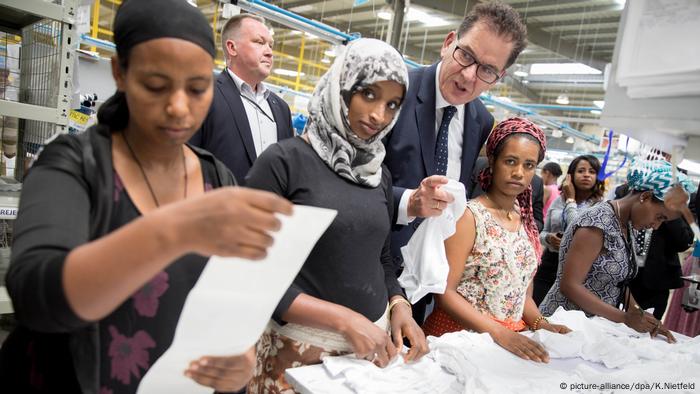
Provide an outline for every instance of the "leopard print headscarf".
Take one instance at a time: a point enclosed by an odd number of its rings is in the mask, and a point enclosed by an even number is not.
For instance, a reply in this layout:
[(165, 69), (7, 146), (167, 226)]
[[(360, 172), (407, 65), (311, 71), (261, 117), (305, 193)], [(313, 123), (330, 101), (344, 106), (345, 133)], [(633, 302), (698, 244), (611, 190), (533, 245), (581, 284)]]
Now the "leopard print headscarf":
[(374, 83), (384, 81), (394, 81), (404, 86), (404, 93), (408, 88), (408, 75), (406, 66), (402, 57), (397, 50), (382, 41), (374, 39), (357, 39), (348, 44), (343, 53), (337, 56), (332, 66), (317, 84), (309, 104), (309, 119), (304, 131), (308, 136), (311, 146), (325, 163), (340, 176), (358, 184), (369, 187), (377, 187), (381, 181), (381, 167), (385, 154), (385, 149), (381, 140), (391, 130), (399, 115), (398, 110), (391, 122), (370, 139), (364, 140), (358, 137), (350, 128), (348, 117), (348, 107), (353, 94)]

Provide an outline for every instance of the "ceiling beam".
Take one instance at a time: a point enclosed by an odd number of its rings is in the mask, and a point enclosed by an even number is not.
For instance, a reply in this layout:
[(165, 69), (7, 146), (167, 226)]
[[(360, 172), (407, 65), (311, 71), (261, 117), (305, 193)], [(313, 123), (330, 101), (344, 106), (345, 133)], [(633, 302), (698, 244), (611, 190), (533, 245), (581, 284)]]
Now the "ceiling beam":
[(530, 12), (529, 10), (520, 12), (524, 19), (555, 16), (559, 19), (565, 18), (568, 16), (575, 18), (584, 15), (588, 16), (589, 14), (599, 12), (606, 12), (621, 11), (619, 4), (605, 5), (596, 5), (594, 2), (593, 4), (581, 7), (552, 9), (548, 10)]
[(548, 22), (537, 22), (533, 21), (529, 23), (528, 22), (528, 26), (537, 26), (543, 28), (549, 28), (568, 27), (573, 25), (578, 21), (582, 27), (591, 29), (595, 26), (601, 24), (611, 24), (620, 22), (620, 17), (618, 16), (616, 17), (612, 17), (598, 18), (594, 20), (586, 20), (581, 18), (575, 19), (569, 19), (564, 21)]
[(370, 12), (376, 10), (378, 11), (380, 8), (373, 4), (367, 6), (353, 7), (349, 9), (342, 8), (337, 10), (332, 11), (318, 12), (305, 13), (299, 14), (311, 19), (323, 22), (326, 19), (335, 17), (340, 16), (347, 16), (354, 15), (359, 13)]
[(432, 10), (435, 10), (443, 13), (452, 14), (463, 17), (479, 2), (476, 0), (458, 0), (446, 1), (424, 0), (414, 0), (410, 3)]
[(541, 47), (573, 60), (587, 65), (598, 70), (604, 70), (607, 61), (599, 57), (593, 55), (589, 49), (585, 48), (579, 48), (574, 44), (562, 39), (560, 34), (547, 32), (542, 29), (535, 26), (528, 26), (528, 41)]
[(505, 82), (514, 89), (526, 97), (531, 101), (535, 103), (539, 103), (541, 101), (541, 97), (532, 89), (527, 86), (527, 85), (522, 83), (518, 78), (508, 74), (505, 77)]
[(299, 1), (288, 2), (286, 1), (276, 1), (271, 3), (275, 4), (275, 5), (285, 9), (288, 10), (292, 8), (301, 6), (310, 5), (322, 2), (318, 0), (301, 0)]

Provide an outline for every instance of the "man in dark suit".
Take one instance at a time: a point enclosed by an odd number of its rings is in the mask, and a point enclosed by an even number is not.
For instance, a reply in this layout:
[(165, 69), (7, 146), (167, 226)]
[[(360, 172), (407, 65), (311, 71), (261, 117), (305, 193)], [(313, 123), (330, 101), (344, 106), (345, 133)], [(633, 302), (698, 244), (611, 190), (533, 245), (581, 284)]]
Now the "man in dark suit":
[[(391, 133), (385, 140), (386, 151), (385, 163), (391, 172), (394, 186), (395, 226), (392, 236), (392, 251), (398, 271), (402, 263), (400, 248), (408, 242), (420, 222), (414, 218), (437, 216), (454, 198), (439, 187), (451, 179), (460, 180), (468, 189), (474, 163), (494, 124), (494, 120), (478, 97), (500, 79), (526, 45), (526, 29), (519, 15), (510, 6), (498, 3), (484, 3), (476, 6), (465, 18), (457, 30), (447, 34), (441, 50), (441, 61), (431, 66), (412, 70), (409, 74), (410, 81), (399, 118)], [(414, 310), (414, 317), (420, 324), (425, 316), (419, 302)]]
[(243, 185), (247, 174), (253, 163), (260, 153), (270, 145), (280, 140), (293, 136), (290, 109), (283, 99), (266, 89), (262, 81), (270, 74), (272, 63), (272, 38), (263, 18), (250, 14), (239, 14), (228, 20), (222, 31), (222, 44), (227, 66), (218, 76), (215, 83), (214, 96), (210, 111), (200, 129), (189, 142), (211, 152), (231, 170), (239, 184)]

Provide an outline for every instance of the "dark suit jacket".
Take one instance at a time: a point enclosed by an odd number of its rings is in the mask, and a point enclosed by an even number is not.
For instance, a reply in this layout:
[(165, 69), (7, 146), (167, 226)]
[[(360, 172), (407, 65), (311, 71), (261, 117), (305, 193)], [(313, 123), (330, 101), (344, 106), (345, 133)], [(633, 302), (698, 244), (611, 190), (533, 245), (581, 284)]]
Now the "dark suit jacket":
[[(257, 157), (249, 123), (239, 90), (228, 72), (224, 70), (217, 77), (214, 88), (214, 98), (208, 114), (199, 131), (189, 140), (192, 145), (198, 146), (210, 152), (230, 169), (240, 185), (245, 185), (245, 177)], [(285, 101), (271, 91), (267, 99), (277, 126), (277, 141), (293, 136), (290, 110)]]
[(688, 249), (692, 244), (694, 237), (692, 231), (682, 218), (670, 221), (663, 222), (657, 230), (653, 231), (643, 273), (639, 278), (635, 278), (635, 280), (641, 280), (646, 288), (661, 290), (679, 288), (683, 286), (682, 273), (681, 266), (678, 254)]
[[(542, 177), (534, 175), (531, 181), (532, 191), (532, 201), (533, 215), (539, 232), (542, 231), (544, 225), (543, 200), (544, 190)], [(488, 165), (487, 157), (480, 156), (477, 161), (473, 170), (472, 179), (472, 188), (469, 198), (475, 198), (484, 193), (478, 181), (478, 176), (482, 169), (486, 168)]]
[[(384, 162), (392, 173), (394, 201), (394, 223), (397, 217), (398, 204), (405, 189), (417, 188), (423, 178), (435, 174), (434, 150), (436, 142), (435, 119), (435, 79), (437, 64), (431, 66), (412, 70), (409, 74), (409, 89), (404, 100), (399, 118), (391, 133), (385, 138), (386, 156)], [(479, 99), (476, 99), (465, 105), (464, 131), (460, 180), (465, 186), (469, 195), (470, 178), (475, 161), (493, 126), (494, 119)], [(400, 265), (400, 247), (406, 244), (420, 221), (415, 221), (407, 226), (395, 226), (392, 235), (392, 252), (396, 263)]]

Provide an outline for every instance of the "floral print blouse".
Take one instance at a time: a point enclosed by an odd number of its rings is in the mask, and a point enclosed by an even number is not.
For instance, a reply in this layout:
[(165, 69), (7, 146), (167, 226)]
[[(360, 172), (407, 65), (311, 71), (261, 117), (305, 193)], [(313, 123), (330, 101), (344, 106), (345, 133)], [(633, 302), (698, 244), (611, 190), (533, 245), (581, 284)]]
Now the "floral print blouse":
[(474, 216), (476, 224), (476, 237), (473, 249), (467, 260), (457, 291), (480, 312), (503, 322), (519, 322), (522, 317), (529, 284), (535, 274), (538, 262), (534, 249), (522, 223), (516, 232), (507, 231), (478, 200), (471, 200), (466, 204)]

